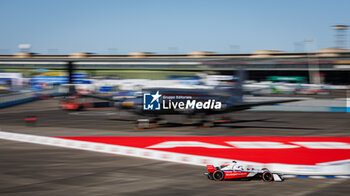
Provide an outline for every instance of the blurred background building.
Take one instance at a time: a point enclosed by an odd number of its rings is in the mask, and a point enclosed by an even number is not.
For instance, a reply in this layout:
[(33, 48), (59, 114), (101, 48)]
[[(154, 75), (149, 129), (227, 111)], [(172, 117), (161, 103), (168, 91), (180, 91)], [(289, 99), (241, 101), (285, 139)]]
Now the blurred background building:
[[(11, 55), (0, 55), (0, 68), (2, 72), (13, 72), (22, 73), (25, 77), (29, 77), (34, 74), (39, 70), (48, 70), (57, 74), (64, 74), (66, 71), (66, 65), (68, 61), (73, 62), (77, 71), (86, 73), (90, 77), (106, 76), (124, 79), (142, 78), (147, 79), (166, 79), (172, 75), (182, 75), (193, 76), (199, 72), (213, 72), (224, 75), (232, 75), (233, 71), (238, 67), (244, 67), (247, 71), (248, 80), (262, 81), (266, 80), (269, 76), (281, 76), (299, 77), (303, 77), (306, 83), (345, 84), (350, 84), (350, 51), (346, 49), (334, 48), (327, 48), (314, 52), (297, 52), (289, 53), (273, 50), (261, 50), (246, 54), (220, 54), (212, 52), (199, 51), (191, 52), (187, 54), (175, 54), (163, 55), (146, 52), (133, 52), (129, 54), (121, 55), (103, 55), (80, 52), (73, 53), (68, 55), (44, 55), (26, 52), (22, 52)], [(318, 80), (312, 80), (314, 76)]]

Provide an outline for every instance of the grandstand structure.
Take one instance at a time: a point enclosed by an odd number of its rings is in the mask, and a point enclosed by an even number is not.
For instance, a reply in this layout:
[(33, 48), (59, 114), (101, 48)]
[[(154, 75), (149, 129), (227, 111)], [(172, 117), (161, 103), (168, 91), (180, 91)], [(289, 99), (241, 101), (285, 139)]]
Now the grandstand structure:
[(247, 71), (248, 79), (252, 80), (261, 81), (265, 80), (269, 76), (301, 76), (313, 83), (312, 77), (322, 77), (322, 82), (329, 84), (350, 84), (350, 51), (346, 49), (329, 48), (310, 53), (290, 53), (272, 50), (262, 50), (247, 54), (221, 54), (210, 52), (197, 51), (186, 54), (157, 54), (146, 52), (135, 52), (123, 55), (107, 55), (78, 52), (67, 55), (47, 55), (21, 52), (11, 55), (0, 55), (0, 72), (26, 72), (39, 69), (58, 70), (65, 70), (67, 66), (67, 62), (71, 62), (76, 69), (85, 71), (88, 73), (97, 73), (102, 70), (104, 74), (126, 71), (157, 71), (157, 75), (163, 72), (180, 73), (197, 73), (200, 71), (212, 71), (221, 74), (232, 74), (232, 71), (238, 67), (244, 67)]

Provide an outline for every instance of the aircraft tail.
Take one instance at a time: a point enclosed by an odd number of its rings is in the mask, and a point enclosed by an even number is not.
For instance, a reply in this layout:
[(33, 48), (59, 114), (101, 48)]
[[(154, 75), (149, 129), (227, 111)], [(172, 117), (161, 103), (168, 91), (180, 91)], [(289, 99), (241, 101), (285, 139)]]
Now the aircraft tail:
[(241, 98), (243, 97), (243, 91), (244, 93), (243, 86), (244, 82), (246, 78), (246, 73), (244, 68), (240, 67), (238, 68), (237, 69), (234, 78), (236, 78), (236, 82), (233, 85), (233, 96), (235, 96)]
[(236, 80), (236, 81), (233, 87), (236, 88), (243, 88), (243, 84), (246, 78), (246, 76), (245, 69), (241, 67), (237, 68), (234, 78), (235, 76)]

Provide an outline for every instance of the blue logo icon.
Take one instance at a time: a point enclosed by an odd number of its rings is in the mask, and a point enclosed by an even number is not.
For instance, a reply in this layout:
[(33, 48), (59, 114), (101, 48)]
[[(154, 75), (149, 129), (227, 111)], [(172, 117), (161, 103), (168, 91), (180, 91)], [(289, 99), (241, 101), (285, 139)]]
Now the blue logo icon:
[(143, 110), (160, 110), (161, 106), (160, 108), (161, 96), (163, 95), (159, 94), (159, 91), (155, 92), (157, 93), (144, 93), (143, 98)]

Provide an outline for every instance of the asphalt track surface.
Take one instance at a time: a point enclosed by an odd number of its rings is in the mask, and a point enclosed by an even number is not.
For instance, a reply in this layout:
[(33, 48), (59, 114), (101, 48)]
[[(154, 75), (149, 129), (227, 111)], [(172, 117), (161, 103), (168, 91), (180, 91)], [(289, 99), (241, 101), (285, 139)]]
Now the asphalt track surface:
[[(202, 175), (204, 168), (200, 167), (160, 161), (136, 158), (99, 153), (3, 140), (0, 140), (0, 195), (211, 195), (215, 194), (220, 195), (347, 195), (350, 191), (350, 179), (312, 179), (294, 178), (281, 182), (266, 183), (262, 181), (229, 181), (221, 182), (209, 181)], [(349, 137), (350, 114), (344, 113), (279, 112), (259, 112), (247, 111), (234, 113), (232, 117), (234, 119), (233, 123), (220, 125), (213, 128), (199, 128), (195, 126), (175, 126), (141, 130), (134, 130), (131, 122), (125, 121), (109, 120), (108, 115), (116, 115), (114, 110), (100, 111), (89, 111), (78, 113), (71, 113), (58, 110), (57, 100), (43, 100), (0, 110), (0, 127), (2, 131), (52, 136), (212, 136), (332, 136), (338, 136)], [(35, 115), (38, 119), (36, 126), (26, 126), (23, 118), (28, 115)]]

